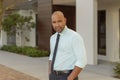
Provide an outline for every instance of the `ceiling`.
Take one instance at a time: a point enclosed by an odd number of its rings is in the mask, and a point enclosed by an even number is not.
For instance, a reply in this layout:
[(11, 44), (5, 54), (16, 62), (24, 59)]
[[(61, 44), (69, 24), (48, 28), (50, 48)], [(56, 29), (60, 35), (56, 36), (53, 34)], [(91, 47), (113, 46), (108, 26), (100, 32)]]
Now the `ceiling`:
[(6, 7), (10, 6), (11, 7), (15, 5), (21, 4), (22, 3), (28, 0), (4, 0), (3, 2), (3, 6)]
[(75, 6), (75, 4), (76, 0), (53, 0), (53, 4), (56, 5), (71, 5)]
[[(68, 5), (75, 6), (75, 4), (76, 0), (53, 0), (53, 4), (56, 5)], [(98, 4), (103, 4), (116, 3), (120, 3), (120, 0), (98, 0)]]
[[(75, 6), (76, 4), (76, 0), (53, 0), (52, 3), (53, 1), (53, 5), (66, 5)], [(29, 1), (30, 5), (31, 3), (36, 1), (37, 3), (37, 0), (9, 0), (4, 0), (4, 4), (5, 2), (4, 6), (11, 5), (9, 4), (14, 4), (15, 2), (15, 1), (20, 4), (20, 2), (28, 2)], [(105, 4), (116, 3), (120, 3), (120, 0), (97, 0), (99, 5)], [(29, 7), (30, 8), (26, 3), (22, 5), (26, 5), (26, 7)], [(23, 7), (25, 6), (21, 6)]]
[(98, 4), (102, 4), (100, 5), (104, 4), (108, 4), (115, 3), (120, 3), (120, 0), (98, 0)]

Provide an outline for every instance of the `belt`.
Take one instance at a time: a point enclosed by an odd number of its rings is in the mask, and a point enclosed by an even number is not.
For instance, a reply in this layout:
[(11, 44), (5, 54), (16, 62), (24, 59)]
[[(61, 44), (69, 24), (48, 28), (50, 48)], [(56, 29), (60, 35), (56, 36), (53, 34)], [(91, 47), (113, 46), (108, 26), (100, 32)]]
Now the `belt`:
[(53, 70), (53, 73), (57, 75), (63, 75), (68, 74), (72, 72), (72, 70), (67, 70), (59, 71)]

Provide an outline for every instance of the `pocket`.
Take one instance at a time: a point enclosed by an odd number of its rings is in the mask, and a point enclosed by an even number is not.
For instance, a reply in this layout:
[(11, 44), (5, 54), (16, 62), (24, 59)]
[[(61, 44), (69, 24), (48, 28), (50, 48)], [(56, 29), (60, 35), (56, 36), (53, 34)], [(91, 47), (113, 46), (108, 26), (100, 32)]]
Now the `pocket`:
[(50, 73), (49, 76), (49, 80), (57, 80), (56, 75), (54, 73)]
[(50, 72), (49, 76), (49, 80), (52, 80), (52, 75), (51, 77), (52, 74)]
[(78, 77), (77, 77), (73, 80), (78, 80)]

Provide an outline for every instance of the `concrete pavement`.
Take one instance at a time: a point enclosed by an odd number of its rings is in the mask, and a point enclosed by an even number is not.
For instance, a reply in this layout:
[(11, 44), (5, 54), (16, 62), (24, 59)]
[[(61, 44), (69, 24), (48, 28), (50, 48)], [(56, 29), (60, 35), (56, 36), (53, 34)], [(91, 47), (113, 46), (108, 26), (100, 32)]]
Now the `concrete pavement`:
[[(5, 65), (8, 67), (9, 67), (16, 70), (24, 73), (35, 77), (40, 79), (41, 80), (48, 80), (48, 57), (34, 58), (21, 55), (16, 54), (3, 51), (0, 51), (0, 64)], [(114, 67), (109, 64), (104, 64), (102, 65), (97, 65), (95, 66), (91, 65), (87, 65), (84, 70), (80, 73), (79, 78), (79, 80), (120, 80), (120, 79), (113, 78), (112, 75), (112, 67)]]

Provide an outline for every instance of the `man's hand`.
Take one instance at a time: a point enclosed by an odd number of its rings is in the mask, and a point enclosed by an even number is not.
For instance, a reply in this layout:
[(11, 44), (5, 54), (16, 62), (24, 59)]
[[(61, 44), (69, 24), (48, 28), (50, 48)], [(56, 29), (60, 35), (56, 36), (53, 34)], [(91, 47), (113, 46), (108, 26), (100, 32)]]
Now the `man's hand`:
[(82, 69), (82, 68), (75, 66), (75, 67), (71, 73), (68, 77), (68, 80), (73, 80), (78, 76)]

